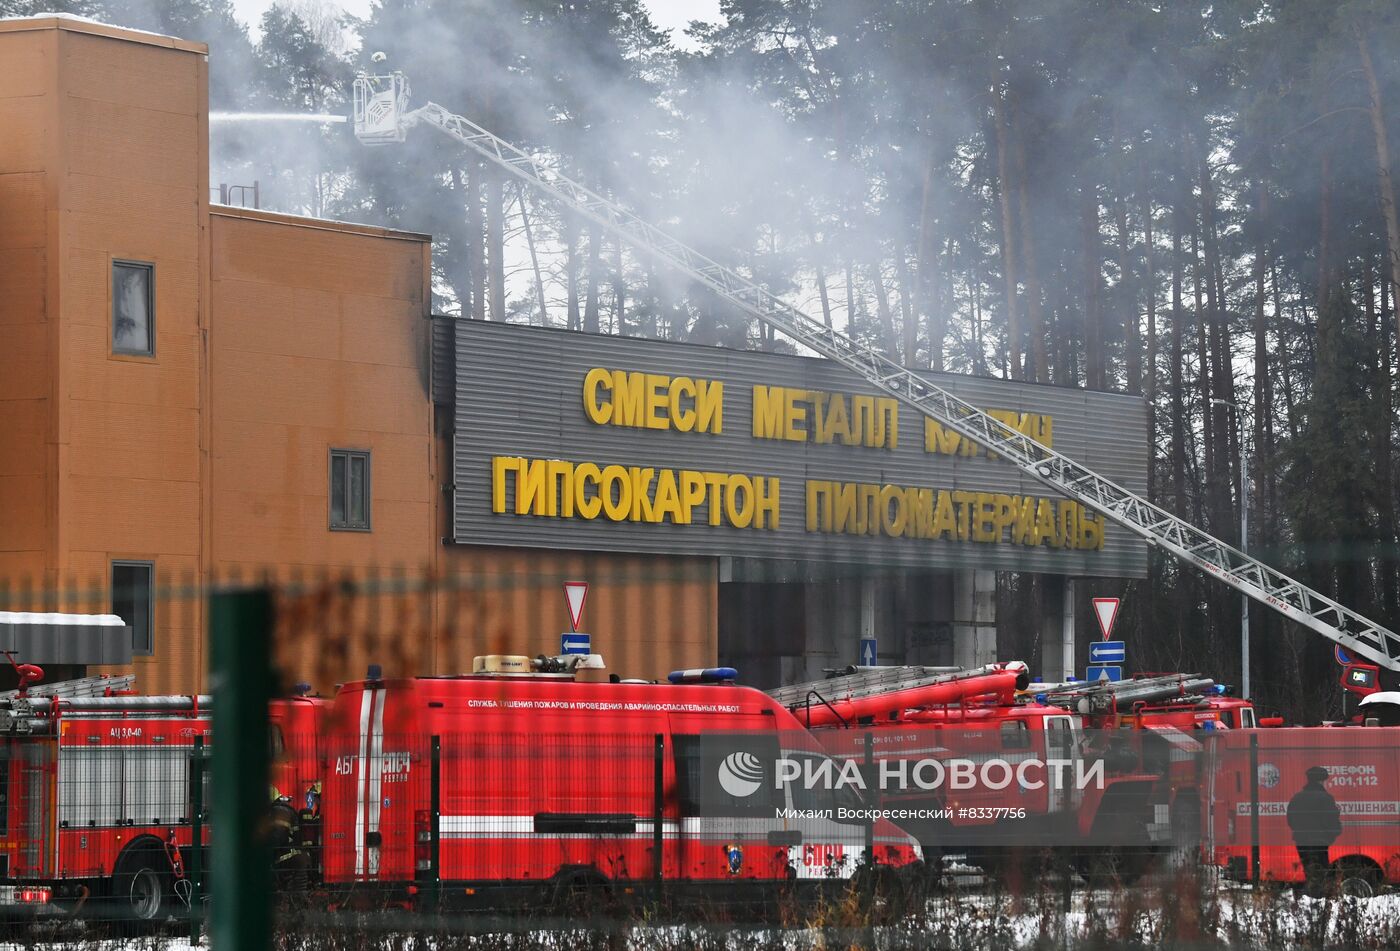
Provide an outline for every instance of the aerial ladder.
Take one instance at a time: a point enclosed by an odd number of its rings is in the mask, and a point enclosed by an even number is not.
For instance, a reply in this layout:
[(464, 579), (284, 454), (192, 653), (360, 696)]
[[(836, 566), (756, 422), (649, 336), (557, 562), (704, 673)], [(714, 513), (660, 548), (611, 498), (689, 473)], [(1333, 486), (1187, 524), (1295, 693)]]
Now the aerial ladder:
[(1136, 704), (1195, 703), (1220, 694), (1215, 680), (1195, 674), (1161, 674), (1119, 681), (1080, 682), (1061, 685), (1044, 690), (1045, 703), (1076, 711), (1085, 716), (1131, 711)]
[(787, 708), (806, 726), (850, 725), (865, 720), (895, 721), (906, 710), (959, 704), (980, 699), (994, 698), (1004, 705), (1011, 705), (1017, 690), (1025, 690), (1030, 682), (1025, 663), (1014, 661), (964, 669), (953, 669), (919, 666), (869, 667), (836, 674), (823, 680), (788, 685), (767, 691), (770, 697)]
[(1194, 526), (1003, 423), (873, 349), (812, 318), (740, 273), (715, 261), (561, 173), (549, 154), (523, 151), (470, 120), (432, 102), (410, 110), (410, 85), (401, 70), (383, 74), (358, 73), (353, 86), (353, 121), (356, 138), (369, 145), (403, 142), (411, 127), (431, 126), (560, 203), (563, 207), (603, 227), (714, 293), (718, 298), (823, 357), (843, 365), (873, 387), (1016, 466), (1024, 474), (1109, 519), (1163, 551), (1185, 561), (1353, 653), (1389, 670), (1400, 671), (1400, 635)]

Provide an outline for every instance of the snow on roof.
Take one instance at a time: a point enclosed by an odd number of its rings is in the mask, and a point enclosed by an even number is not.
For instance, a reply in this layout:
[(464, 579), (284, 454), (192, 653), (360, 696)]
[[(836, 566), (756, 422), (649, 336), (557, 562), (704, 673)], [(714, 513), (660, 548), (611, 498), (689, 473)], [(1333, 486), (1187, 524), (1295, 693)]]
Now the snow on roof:
[(108, 614), (81, 614), (38, 612), (16, 612), (0, 611), (0, 624), (41, 625), (124, 626), (125, 622), (119, 616)]
[(0, 17), (0, 21), (7, 20), (24, 20), (57, 19), (118, 29), (133, 33), (170, 39), (170, 35), (107, 22), (89, 17), (71, 13), (51, 11), (42, 11), (22, 16), (6, 17)]

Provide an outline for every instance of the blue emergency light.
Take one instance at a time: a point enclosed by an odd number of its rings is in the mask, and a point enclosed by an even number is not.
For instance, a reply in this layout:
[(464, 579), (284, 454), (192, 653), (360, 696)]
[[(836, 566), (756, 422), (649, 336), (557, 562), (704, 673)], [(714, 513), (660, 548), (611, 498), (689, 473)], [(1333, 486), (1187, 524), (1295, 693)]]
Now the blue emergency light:
[(715, 668), (696, 668), (672, 671), (668, 675), (668, 681), (673, 684), (722, 683), (735, 681), (738, 675), (736, 669), (731, 667), (717, 667)]

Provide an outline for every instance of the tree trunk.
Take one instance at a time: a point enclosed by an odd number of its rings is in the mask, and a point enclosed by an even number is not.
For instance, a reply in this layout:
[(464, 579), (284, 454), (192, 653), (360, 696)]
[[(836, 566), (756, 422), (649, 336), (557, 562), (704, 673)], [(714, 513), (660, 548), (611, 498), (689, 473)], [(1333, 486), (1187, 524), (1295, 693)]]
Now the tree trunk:
[(1274, 304), (1275, 319), (1278, 323), (1276, 364), (1280, 369), (1280, 374), (1283, 384), (1283, 394), (1285, 405), (1285, 417), (1288, 427), (1290, 440), (1296, 442), (1299, 436), (1297, 415), (1294, 404), (1294, 392), (1291, 375), (1291, 360), (1289, 352), (1289, 342), (1282, 322), (1284, 313), (1281, 284), (1279, 277), (1277, 262), (1273, 261), (1270, 266), (1272, 295)]
[(599, 272), (602, 243), (602, 227), (595, 224), (589, 230), (589, 246), (585, 277), (586, 287), (584, 310), (584, 328), (586, 332), (598, 333), (601, 329), (599, 307)]
[(483, 166), (485, 171), (486, 231), (486, 247), (489, 263), (490, 306), (489, 319), (500, 321), (506, 320), (504, 245), (504, 184), (500, 173), (487, 166)]
[(541, 326), (549, 326), (547, 303), (543, 280), (531, 223), (528, 212), (526, 191), (523, 183), (517, 183), (517, 192), (520, 204), (522, 224), (526, 239), (531, 262), (535, 290)]
[(846, 307), (847, 315), (847, 334), (853, 334), (856, 316), (856, 304), (854, 267), (851, 259), (847, 257), (844, 267)]
[[(1398, 212), (1381, 91), (1371, 58), (1368, 42), (1359, 23), (1353, 23), (1353, 29), (1358, 45), (1359, 57), (1368, 88), (1369, 111), (1377, 155), (1377, 169), (1379, 198), (1387, 236), (1388, 279), (1393, 297), (1400, 294), (1400, 216)], [(1400, 321), (1400, 307), (1396, 307), (1397, 320)]]
[(578, 273), (579, 265), (578, 244), (580, 233), (580, 225), (578, 219), (566, 211), (564, 215), (564, 234), (566, 250), (567, 298), (567, 319), (568, 329), (577, 331), (581, 329), (580, 303), (578, 289)]
[[(916, 309), (924, 314), (927, 324), (929, 356), (928, 366), (940, 372), (944, 367), (943, 352), (947, 317), (937, 298), (936, 286), (940, 272), (938, 266), (935, 234), (936, 217), (932, 195), (936, 164), (934, 146), (930, 144), (924, 172), (916, 269), (919, 282), (918, 305)], [(906, 354), (906, 365), (913, 365), (911, 356)], [(902, 276), (902, 283), (908, 280)]]
[(832, 318), (829, 291), (824, 263), (824, 247), (819, 241), (815, 230), (809, 223), (808, 232), (812, 247), (812, 258), (816, 275), (824, 324), (828, 329), (832, 328)]
[[(1210, 382), (1210, 361), (1208, 339), (1207, 317), (1203, 301), (1200, 252), (1199, 221), (1193, 221), (1191, 252), (1191, 263), (1195, 311), (1194, 319), (1197, 341), (1198, 372), (1197, 391), (1203, 424), (1203, 447), (1204, 467), (1207, 480), (1214, 479), (1216, 470), (1216, 433), (1210, 400), (1212, 393)], [(1214, 487), (1206, 481), (1201, 483), (1205, 494), (1213, 493)], [(1211, 528), (1218, 531), (1221, 526), (1212, 523)]]
[(1081, 251), (1083, 259), (1083, 270), (1085, 361), (1086, 386), (1091, 390), (1106, 390), (1106, 373), (1100, 293), (1100, 260), (1098, 200), (1094, 187), (1086, 184), (1081, 188)]
[(453, 227), (450, 253), (443, 263), (448, 270), (447, 279), (457, 297), (459, 318), (468, 319), (474, 315), (473, 299), (474, 283), (472, 268), (473, 257), (470, 225), (471, 217), (469, 188), (459, 167), (454, 164), (449, 172), (454, 191), (462, 205), (464, 212), (461, 228)]
[[(1263, 516), (1268, 510), (1272, 464), (1271, 448), (1269, 435), (1273, 401), (1271, 368), (1269, 364), (1266, 279), (1269, 272), (1267, 239), (1268, 235), (1269, 194), (1267, 184), (1262, 180), (1256, 185), (1256, 213), (1257, 237), (1254, 258), (1255, 307), (1253, 332), (1254, 354), (1253, 368), (1254, 398), (1253, 472), (1258, 489), (1255, 494), (1255, 510)], [(1254, 522), (1262, 528), (1265, 519), (1261, 517)]]
[(1004, 374), (1015, 380), (1022, 376), (1020, 341), (1021, 331), (1017, 305), (1018, 272), (1015, 251), (1015, 231), (1012, 206), (1013, 188), (1010, 178), (1009, 138), (1006, 115), (1006, 104), (1000, 88), (993, 86), (992, 101), (996, 138), (999, 202), (1001, 214), (1001, 254), (1005, 288), (1007, 359)]
[(665, 339), (661, 322), (662, 305), (660, 288), (656, 276), (654, 264), (650, 255), (644, 255), (642, 261), (644, 272), (644, 283), (648, 296), (648, 312), (647, 323), (642, 329), (643, 335), (660, 339)]
[(1142, 342), (1137, 300), (1136, 277), (1130, 258), (1127, 203), (1124, 197), (1123, 175), (1115, 162), (1117, 185), (1114, 199), (1118, 237), (1119, 290), (1123, 308), (1126, 388), (1129, 394), (1142, 394)]
[[(1395, 550), (1396, 536), (1396, 506), (1392, 483), (1393, 463), (1391, 444), (1392, 399), (1389, 321), (1384, 313), (1377, 310), (1373, 269), (1368, 260), (1365, 277), (1365, 304), (1368, 317), (1368, 333), (1377, 356), (1372, 389), (1377, 404), (1371, 417), (1372, 441), (1377, 489), (1375, 501), (1380, 552), (1376, 567), (1385, 615), (1393, 617), (1400, 608), (1400, 590), (1397, 586)], [(1383, 288), (1386, 279), (1382, 277)]]
[(1021, 119), (1017, 100), (1013, 98), (1009, 105), (1012, 118), (1012, 129), (1017, 171), (1016, 177), (1027, 305), (1027, 333), (1029, 337), (1026, 378), (1034, 381), (1049, 382), (1046, 331), (1044, 323), (1044, 308), (1038, 274), (1035, 238), (1029, 199), (1024, 124)]
[(974, 259), (967, 276), (972, 295), (974, 353), (971, 358), (974, 371), (983, 375), (991, 375), (986, 361), (985, 346), (985, 325), (981, 292), (982, 288), (981, 274), (973, 255), (968, 255)]
[(472, 298), (472, 317), (481, 321), (487, 319), (487, 273), (485, 259), (483, 216), (481, 189), (482, 165), (478, 162), (472, 162), (468, 168), (467, 183), (467, 208), (470, 266), (473, 279)]
[(626, 322), (625, 308), (626, 298), (626, 281), (624, 267), (624, 250), (622, 241), (618, 239), (615, 249), (615, 266), (613, 286), (614, 296), (613, 304), (616, 333), (625, 336), (629, 334), (629, 329)]
[(1393, 355), (1394, 347), (1386, 305), (1394, 300), (1390, 292), (1394, 285), (1383, 280), (1381, 284), (1381, 297), (1379, 319), (1379, 348), (1381, 352), (1381, 369), (1379, 385), (1380, 416), (1383, 422), (1381, 429), (1384, 449), (1382, 455), (1383, 471), (1377, 474), (1381, 493), (1383, 540), (1386, 550), (1383, 562), (1386, 573), (1383, 577), (1383, 591), (1387, 616), (1393, 618), (1400, 614), (1400, 559), (1396, 555), (1394, 546), (1400, 531), (1397, 521), (1396, 495), (1393, 480), (1394, 465), (1391, 435), (1394, 417)]
[(1076, 387), (1080, 385), (1080, 357), (1085, 346), (1080, 329), (1083, 323), (1082, 316), (1077, 310), (1078, 301), (1073, 307), (1068, 303), (1066, 282), (1062, 280), (1053, 284), (1053, 302), (1050, 309), (1056, 329), (1055, 340), (1057, 344), (1051, 383), (1067, 387)]
[(876, 302), (881, 338), (881, 347), (890, 359), (898, 361), (898, 355), (895, 342), (896, 336), (891, 308), (880, 262), (876, 260), (869, 265), (869, 269), (876, 293)]
[(1325, 306), (1330, 297), (1333, 268), (1331, 242), (1331, 220), (1332, 200), (1331, 150), (1329, 145), (1324, 145), (1321, 156), (1320, 167), (1318, 263), (1317, 288), (1317, 305), (1320, 311)]
[[(1139, 186), (1143, 201), (1144, 252), (1147, 349), (1142, 384), (1146, 399), (1148, 419), (1149, 445), (1155, 457), (1155, 448), (1157, 444), (1156, 421), (1157, 324), (1156, 311), (1156, 295), (1157, 289), (1155, 269), (1154, 240), (1154, 209), (1147, 176), (1145, 158), (1139, 153)], [(1156, 478), (1155, 465), (1150, 463), (1148, 473), (1149, 499), (1156, 500)]]
[(1211, 476), (1218, 500), (1216, 507), (1221, 520), (1232, 526), (1238, 524), (1237, 512), (1232, 505), (1232, 487), (1239, 485), (1240, 448), (1238, 423), (1242, 420), (1238, 409), (1232, 410), (1228, 404), (1237, 405), (1233, 380), (1233, 369), (1229, 351), (1223, 276), (1215, 210), (1215, 189), (1203, 142), (1200, 164), (1202, 227), (1207, 269), (1207, 306), (1212, 367), (1211, 394), (1216, 401), (1208, 406), (1213, 416), (1216, 467)]
[(903, 364), (908, 367), (918, 366), (918, 323), (914, 307), (910, 273), (907, 255), (901, 250), (896, 253), (896, 277), (898, 288), (903, 335), (903, 349), (902, 354)]

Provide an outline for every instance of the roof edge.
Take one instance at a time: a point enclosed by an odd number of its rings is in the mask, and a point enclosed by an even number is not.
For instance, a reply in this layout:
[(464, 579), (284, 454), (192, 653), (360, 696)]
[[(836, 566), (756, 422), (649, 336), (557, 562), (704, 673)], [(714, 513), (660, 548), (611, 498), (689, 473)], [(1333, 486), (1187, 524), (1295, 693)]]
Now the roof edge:
[(0, 33), (48, 30), (60, 30), (98, 36), (204, 55), (208, 56), (208, 44), (151, 32), (117, 26), (68, 14), (50, 14), (35, 17), (6, 19), (0, 19)]
[(210, 204), (210, 215), (216, 217), (235, 218), (296, 227), (423, 243), (431, 243), (432, 235), (393, 229), (374, 225), (319, 218), (233, 206)]

